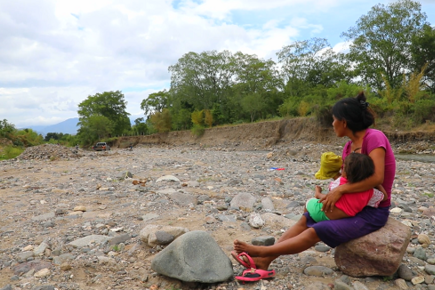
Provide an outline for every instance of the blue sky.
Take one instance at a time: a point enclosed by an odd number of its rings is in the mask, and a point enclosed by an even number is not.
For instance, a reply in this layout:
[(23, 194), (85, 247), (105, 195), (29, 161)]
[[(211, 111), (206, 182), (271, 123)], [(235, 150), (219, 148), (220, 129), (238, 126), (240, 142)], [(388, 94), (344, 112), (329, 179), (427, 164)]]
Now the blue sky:
[[(0, 119), (6, 119), (18, 127), (55, 124), (70, 118), (77, 117), (77, 105), (89, 96), (99, 92), (115, 90), (123, 91), (128, 103), (127, 111), (133, 115), (141, 115), (140, 104), (150, 93), (169, 88), (170, 77), (168, 67), (176, 63), (181, 56), (189, 51), (227, 50), (258, 55), (262, 58), (274, 59), (277, 51), (296, 40), (304, 40), (314, 37), (326, 38), (332, 46), (338, 48), (344, 41), (339, 35), (354, 25), (360, 16), (365, 14), (375, 5), (379, 3), (386, 5), (392, 1), (348, 0), (163, 0), (156, 1), (148, 0), (77, 0), (73, 1), (55, 0), (0, 0)], [(435, 0), (421, 0), (422, 11), (426, 13), (431, 24), (435, 26)]]

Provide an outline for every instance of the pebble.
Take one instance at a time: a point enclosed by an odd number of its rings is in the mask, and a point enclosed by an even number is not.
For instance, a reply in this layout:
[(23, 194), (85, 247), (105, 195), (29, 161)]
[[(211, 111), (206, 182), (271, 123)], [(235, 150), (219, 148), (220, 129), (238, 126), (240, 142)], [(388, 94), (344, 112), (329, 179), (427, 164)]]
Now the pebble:
[[(343, 147), (290, 141), (283, 145), (277, 144), (272, 151), (236, 151), (232, 148), (199, 148), (194, 146), (178, 147), (163, 146), (159, 147), (136, 146), (133, 152), (114, 148), (109, 152), (95, 152), (80, 150), (78, 154), (65, 147), (56, 145), (29, 148), (15, 161), (9, 160), (0, 162), (1, 227), (2, 243), (0, 258), (0, 276), (17, 285), (33, 277), (24, 277), (29, 272), (54, 289), (88, 289), (91, 282), (104, 289), (178, 289), (183, 287), (154, 274), (146, 262), (173, 238), (164, 231), (155, 234), (161, 243), (152, 249), (140, 241), (139, 232), (148, 224), (172, 225), (211, 232), (228, 256), (235, 238), (243, 237), (245, 241), (267, 245), (273, 244), (287, 228), (300, 218), (306, 200), (314, 195), (314, 184), (326, 189), (329, 181), (315, 180), (314, 175), (318, 169), (321, 152), (335, 150), (339, 154)], [(435, 267), (435, 247), (431, 239), (435, 233), (435, 202), (430, 196), (435, 190), (435, 171), (430, 163), (397, 160), (397, 172), (392, 199), (391, 216), (410, 227), (413, 234), (413, 243), (409, 245), (396, 280), (390, 282), (379, 279), (365, 279), (344, 276), (336, 280), (341, 273), (333, 266), (333, 249), (320, 243), (302, 255), (282, 256), (270, 265), (278, 272), (275, 279), (242, 287), (233, 280), (208, 287), (215, 290), (256, 289), (331, 289), (391, 289), (388, 287), (425, 287), (431, 289)], [(258, 214), (249, 222), (250, 213)], [(16, 265), (16, 273), (7, 270)], [(273, 167), (286, 169), (269, 171)], [(71, 276), (76, 271), (83, 274)], [(408, 286), (405, 280), (412, 281)]]

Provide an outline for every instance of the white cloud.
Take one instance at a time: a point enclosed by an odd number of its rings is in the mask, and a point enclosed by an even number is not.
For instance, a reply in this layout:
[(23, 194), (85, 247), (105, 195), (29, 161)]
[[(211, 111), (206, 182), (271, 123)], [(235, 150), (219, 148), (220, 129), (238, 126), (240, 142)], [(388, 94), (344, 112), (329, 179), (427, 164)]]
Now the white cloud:
[[(191, 51), (223, 50), (240, 51), (266, 58), (275, 58), (276, 52), (296, 39), (308, 39), (314, 36), (321, 37), (324, 32), (324, 24), (329, 22), (328, 13), (335, 11), (342, 5), (350, 5), (345, 0), (336, 0), (181, 0), (175, 9), (171, 0), (152, 1), (134, 0), (77, 0), (73, 1), (57, 0), (0, 0), (0, 119), (6, 119), (17, 126), (51, 124), (77, 116), (77, 105), (89, 96), (99, 92), (122, 89), (128, 102), (127, 111), (133, 115), (141, 114), (140, 103), (149, 93), (169, 88), (170, 78), (168, 67), (176, 63), (182, 55)], [(343, 19), (354, 21), (361, 15), (361, 11), (356, 11), (354, 16), (344, 12)], [(354, 0), (360, 4), (368, 1)]]

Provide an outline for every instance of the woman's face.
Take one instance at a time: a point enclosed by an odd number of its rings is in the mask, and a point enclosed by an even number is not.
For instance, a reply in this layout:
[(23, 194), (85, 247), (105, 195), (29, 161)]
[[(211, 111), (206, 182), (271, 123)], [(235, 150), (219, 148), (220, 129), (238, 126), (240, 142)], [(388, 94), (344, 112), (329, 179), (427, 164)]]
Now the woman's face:
[(338, 120), (334, 115), (333, 117), (333, 121), (332, 125), (335, 133), (337, 137), (341, 137), (345, 136), (345, 130), (346, 126), (345, 124), (345, 120)]

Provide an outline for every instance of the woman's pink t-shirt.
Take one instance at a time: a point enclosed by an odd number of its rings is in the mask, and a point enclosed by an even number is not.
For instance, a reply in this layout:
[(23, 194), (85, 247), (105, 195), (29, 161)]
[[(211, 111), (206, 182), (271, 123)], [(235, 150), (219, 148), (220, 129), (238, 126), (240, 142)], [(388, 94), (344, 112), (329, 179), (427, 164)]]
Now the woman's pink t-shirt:
[[(396, 170), (396, 164), (395, 157), (388, 139), (383, 132), (378, 130), (369, 128), (366, 131), (363, 141), (361, 152), (363, 154), (369, 155), (371, 151), (377, 148), (385, 148), (385, 161), (384, 180), (382, 184), (386, 191), (388, 195), (388, 199), (380, 203), (379, 207), (389, 207), (391, 204), (391, 192)], [(351, 153), (351, 141), (348, 141), (344, 147), (342, 156), (343, 160)]]

